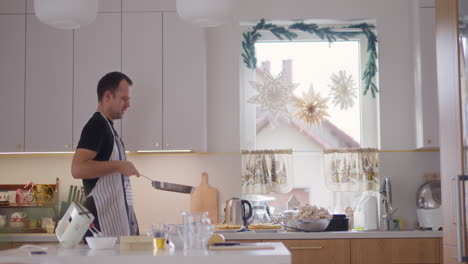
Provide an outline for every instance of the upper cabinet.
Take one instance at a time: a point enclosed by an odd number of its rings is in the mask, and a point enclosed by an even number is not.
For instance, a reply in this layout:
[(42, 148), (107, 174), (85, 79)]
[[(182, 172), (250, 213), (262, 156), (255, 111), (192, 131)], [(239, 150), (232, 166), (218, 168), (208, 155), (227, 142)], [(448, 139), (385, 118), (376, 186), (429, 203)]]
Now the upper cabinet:
[[(113, 71), (121, 71), (121, 30), (119, 25), (121, 24), (121, 13), (99, 13), (95, 21), (89, 25), (76, 30), (74, 36), (74, 61), (73, 118), (73, 147), (76, 148), (80, 138), (83, 127), (96, 110), (98, 104), (97, 97), (97, 82), (107, 73)], [(114, 126), (117, 131), (120, 131), (120, 121), (115, 121)]]
[(4, 152), (24, 151), (24, 99), (25, 85), (24, 81), (25, 69), (25, 19), (24, 15), (0, 15), (0, 48), (0, 57), (4, 63), (0, 63), (0, 79), (3, 87), (0, 93), (0, 118), (0, 150)]
[(163, 62), (164, 67), (163, 74), (163, 103), (164, 107), (163, 116), (163, 137), (165, 149), (189, 149), (197, 151), (206, 151), (206, 41), (204, 29), (181, 21), (175, 12), (163, 13)]
[[(75, 30), (56, 29), (40, 22), (34, 14), (0, 15), (1, 48), (0, 55), (9, 63), (0, 63), (0, 75), (5, 87), (0, 98), (0, 108), (5, 114), (0, 118), (1, 126), (0, 152), (51, 152), (74, 151), (79, 141), (82, 129), (97, 108), (97, 84), (101, 77), (112, 71), (122, 71), (132, 79), (130, 107), (122, 119), (115, 122), (115, 128), (122, 135), (128, 151), (187, 150), (206, 152), (206, 42), (204, 29), (182, 22), (175, 12), (111, 12), (119, 7), (110, 1), (104, 1), (106, 12), (100, 12), (94, 22)], [(156, 2), (169, 5), (172, 1), (135, 1), (135, 8)], [(33, 1), (26, 0), (25, 5), (32, 5)]]
[(0, 3), (0, 14), (24, 14), (25, 12), (26, 0), (1, 0)]
[(130, 107), (127, 111), (122, 121), (122, 134), (127, 150), (133, 151), (144, 150), (158, 150), (162, 148), (162, 113), (163, 109), (162, 94), (162, 74), (163, 70), (162, 49), (162, 13), (124, 13), (122, 19), (123, 19), (122, 38), (122, 71), (132, 79), (133, 85), (130, 89), (131, 98), (130, 103)]
[(126, 149), (131, 151), (152, 150), (183, 150), (206, 151), (206, 75), (205, 71), (206, 59), (206, 50), (204, 30), (180, 21), (176, 13), (123, 13), (122, 71), (127, 74), (135, 81), (130, 93), (132, 97), (129, 110), (123, 120), (123, 129), (122, 134), (126, 144)]
[(26, 92), (25, 115), (25, 151), (72, 151), (72, 97), (73, 75), (73, 32), (69, 30), (63, 30), (55, 29), (40, 22), (34, 14), (27, 14), (26, 45)]
[(176, 1), (174, 0), (122, 0), (122, 8), (123, 12), (144, 12), (165, 11), (175, 11), (176, 9)]
[(434, 2), (428, 1), (420, 1), (418, 6), (416, 6), (415, 10), (417, 14), (415, 17), (415, 58), (416, 62), (415, 81), (416, 135), (416, 148), (435, 148), (439, 147), (439, 135), (437, 79), (436, 48), (435, 13)]

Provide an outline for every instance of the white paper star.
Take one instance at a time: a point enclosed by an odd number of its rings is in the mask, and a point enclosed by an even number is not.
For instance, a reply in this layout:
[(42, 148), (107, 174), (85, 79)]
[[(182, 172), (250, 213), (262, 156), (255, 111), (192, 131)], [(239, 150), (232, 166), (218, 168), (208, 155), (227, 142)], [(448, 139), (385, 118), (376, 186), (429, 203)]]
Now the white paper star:
[(332, 84), (328, 85), (331, 88), (330, 95), (333, 99), (333, 104), (336, 106), (340, 106), (341, 110), (345, 110), (354, 106), (354, 99), (357, 98), (355, 84), (353, 80), (351, 75), (348, 76), (345, 71), (339, 71), (338, 74), (332, 74), (331, 78)]
[(248, 100), (249, 103), (261, 105), (261, 110), (264, 111), (266, 110), (270, 112), (272, 116), (272, 123), (275, 124), (280, 113), (284, 113), (288, 116), (290, 115), (286, 106), (293, 101), (294, 91), (299, 84), (288, 83), (283, 80), (283, 71), (274, 78), (269, 72), (265, 72), (263, 83), (251, 82), (250, 83), (252, 87), (259, 93)]

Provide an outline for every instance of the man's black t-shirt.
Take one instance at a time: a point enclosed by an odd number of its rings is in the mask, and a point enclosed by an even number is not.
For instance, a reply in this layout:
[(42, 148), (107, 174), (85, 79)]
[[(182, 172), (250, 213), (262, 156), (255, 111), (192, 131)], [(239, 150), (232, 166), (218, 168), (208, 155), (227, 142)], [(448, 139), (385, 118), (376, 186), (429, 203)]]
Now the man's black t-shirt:
[[(97, 152), (97, 154), (94, 160), (99, 161), (108, 161), (110, 158), (113, 150), (114, 142), (114, 138), (111, 129), (108, 124), (106, 119), (100, 112), (96, 112), (90, 119), (84, 127), (77, 148), (81, 148), (91, 150)], [(99, 178), (94, 179), (83, 179), (83, 185), (86, 196), (90, 193), (96, 184)], [(108, 120), (112, 126), (113, 124), (112, 120)]]

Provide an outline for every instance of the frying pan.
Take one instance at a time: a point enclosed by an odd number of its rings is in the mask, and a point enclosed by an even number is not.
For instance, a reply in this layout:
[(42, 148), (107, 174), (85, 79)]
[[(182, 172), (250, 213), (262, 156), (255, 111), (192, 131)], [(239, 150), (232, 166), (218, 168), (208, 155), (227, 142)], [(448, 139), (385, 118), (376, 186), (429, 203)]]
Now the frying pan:
[(147, 179), (151, 181), (152, 183), (153, 188), (166, 191), (184, 193), (189, 194), (193, 192), (195, 188), (196, 187), (191, 186), (178, 184), (170, 183), (165, 182), (155, 181), (150, 178), (145, 176), (145, 175), (140, 174), (140, 176), (142, 176)]

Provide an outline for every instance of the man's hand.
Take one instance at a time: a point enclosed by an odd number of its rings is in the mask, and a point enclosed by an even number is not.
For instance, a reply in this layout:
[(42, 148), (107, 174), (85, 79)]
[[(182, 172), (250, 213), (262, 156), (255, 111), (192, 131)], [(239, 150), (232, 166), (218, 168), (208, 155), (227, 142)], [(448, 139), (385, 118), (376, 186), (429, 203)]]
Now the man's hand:
[(135, 167), (130, 161), (128, 161), (124, 160), (126, 161), (121, 161), (122, 166), (121, 164), (120, 172), (125, 176), (130, 176), (134, 175), (138, 177), (140, 176), (140, 174)]

